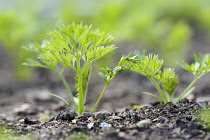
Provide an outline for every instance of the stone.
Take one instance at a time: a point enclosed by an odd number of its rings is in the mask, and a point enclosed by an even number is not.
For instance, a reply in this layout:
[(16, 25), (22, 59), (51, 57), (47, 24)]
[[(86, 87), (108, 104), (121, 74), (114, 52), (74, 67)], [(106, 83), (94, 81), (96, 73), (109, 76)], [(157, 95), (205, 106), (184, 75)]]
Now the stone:
[(94, 123), (90, 123), (87, 125), (88, 129), (91, 129), (94, 125)]
[(126, 137), (126, 133), (124, 132), (119, 132), (118, 135), (119, 138), (124, 139)]
[(97, 112), (95, 116), (95, 119), (104, 120), (105, 118), (105, 113), (99, 112)]
[(93, 117), (89, 117), (88, 120), (89, 122), (93, 122), (94, 120), (94, 118)]
[(108, 127), (106, 128), (111, 127), (112, 127), (112, 125), (108, 123), (104, 122), (103, 121), (100, 125), (100, 127)]
[(118, 116), (111, 116), (109, 117), (108, 118), (108, 119), (117, 120), (122, 120), (122, 118)]
[(73, 119), (72, 122), (73, 123), (75, 124), (79, 121), (77, 119)]
[(94, 117), (95, 115), (93, 113), (87, 112), (83, 112), (82, 115), (87, 116), (89, 118), (90, 117)]
[(138, 127), (147, 127), (151, 124), (150, 120), (146, 119), (147, 120), (142, 120), (136, 124)]
[(58, 120), (69, 121), (73, 121), (71, 120), (75, 119), (76, 113), (74, 110), (66, 110), (61, 112), (55, 117), (54, 121), (55, 119), (56, 121)]

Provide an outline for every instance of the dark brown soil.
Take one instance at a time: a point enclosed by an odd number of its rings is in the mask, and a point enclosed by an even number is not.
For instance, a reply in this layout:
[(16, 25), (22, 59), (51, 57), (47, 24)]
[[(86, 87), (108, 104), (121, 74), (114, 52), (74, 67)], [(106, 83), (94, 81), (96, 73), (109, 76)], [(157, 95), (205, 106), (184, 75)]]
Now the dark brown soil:
[[(172, 103), (168, 103), (164, 105), (159, 104), (155, 103), (152, 105), (147, 105), (139, 109), (134, 109), (130, 107), (122, 108), (117, 111), (113, 112), (104, 111), (98, 112), (93, 113), (85, 112), (81, 115), (76, 115), (75, 111), (71, 110), (65, 110), (65, 106), (61, 104), (56, 107), (58, 108), (52, 108), (54, 112), (60, 110), (64, 110), (55, 115), (49, 115), (54, 113), (49, 112), (38, 106), (29, 104), (25, 104), (18, 107), (13, 110), (15, 121), (10, 122), (10, 126), (13, 126), (16, 131), (21, 135), (28, 133), (32, 133), (35, 138), (44, 140), (49, 139), (55, 139), (76, 138), (83, 139), (126, 140), (133, 140), (140, 139), (144, 140), (181, 139), (210, 139), (210, 136), (206, 128), (196, 121), (196, 111), (199, 107), (198, 103), (187, 101), (189, 100), (184, 100), (179, 103), (175, 105)], [(53, 116), (49, 121), (45, 121), (41, 120), (39, 112), (43, 112), (49, 116)], [(6, 122), (10, 119), (14, 119), (6, 116), (1, 116), (1, 121)]]

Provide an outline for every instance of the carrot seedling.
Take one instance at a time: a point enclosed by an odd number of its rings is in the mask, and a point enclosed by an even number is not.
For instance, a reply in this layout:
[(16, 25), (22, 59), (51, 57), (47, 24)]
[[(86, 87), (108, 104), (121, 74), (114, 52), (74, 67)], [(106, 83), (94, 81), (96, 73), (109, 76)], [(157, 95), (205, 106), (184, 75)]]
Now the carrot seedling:
[(123, 70), (130, 70), (138, 73), (147, 77), (153, 84), (159, 93), (160, 97), (159, 97), (152, 93), (147, 92), (143, 92), (143, 93), (150, 95), (154, 97), (161, 103), (165, 103), (174, 101), (174, 103), (177, 103), (183, 99), (191, 93), (195, 89), (194, 84), (204, 75), (209, 72), (210, 72), (210, 59), (209, 54), (205, 55), (199, 54), (200, 55), (195, 55), (195, 63), (194, 63), (190, 65), (183, 61), (183, 62), (179, 63), (180, 66), (185, 69), (192, 73), (194, 75), (194, 79), (189, 85), (180, 95), (177, 99), (173, 98), (179, 81), (177, 76), (172, 68), (162, 68), (163, 66), (163, 59), (159, 59), (158, 55), (154, 54), (149, 54), (148, 56), (144, 55), (136, 54), (138, 55), (129, 55), (125, 57), (122, 57), (121, 61), (121, 65)]
[[(24, 48), (30, 51), (37, 53), (38, 55), (37, 59), (29, 59), (22, 65), (30, 66), (41, 67), (49, 69), (56, 73), (61, 79), (77, 112), (80, 114), (85, 111), (85, 107), (86, 97), (88, 89), (88, 84), (91, 73), (92, 67), (92, 63), (99, 59), (110, 52), (118, 48), (113, 45), (102, 46), (112, 41), (113, 37), (109, 34), (102, 32), (99, 30), (92, 30), (90, 26), (83, 26), (82, 24), (76, 25), (78, 24), (73, 24), (68, 26), (58, 26), (57, 29), (49, 33), (49, 34), (53, 39), (45, 41), (42, 45), (36, 44), (32, 44)], [(69, 67), (74, 70), (76, 74), (75, 79), (76, 83), (75, 87), (78, 93), (77, 98), (73, 95), (71, 90), (63, 74), (68, 66)], [(109, 84), (117, 73), (116, 70), (110, 70), (104, 65), (104, 70), (110, 75), (104, 75), (100, 74), (106, 83), (104, 88), (99, 99), (94, 107), (93, 106), (92, 113), (97, 108), (98, 104), (106, 89)], [(53, 96), (63, 101), (66, 105), (70, 107), (70, 104), (63, 98), (55, 94), (50, 94)], [(112, 74), (109, 73), (112, 72)]]
[(183, 99), (184, 98), (195, 89), (194, 84), (202, 77), (209, 72), (210, 72), (210, 54), (197, 54), (199, 55), (194, 55), (195, 62), (194, 63), (190, 65), (188, 64), (184, 61), (183, 61), (179, 63), (178, 63), (181, 67), (194, 75), (194, 79), (189, 85), (182, 93), (177, 99), (175, 102), (176, 103)]

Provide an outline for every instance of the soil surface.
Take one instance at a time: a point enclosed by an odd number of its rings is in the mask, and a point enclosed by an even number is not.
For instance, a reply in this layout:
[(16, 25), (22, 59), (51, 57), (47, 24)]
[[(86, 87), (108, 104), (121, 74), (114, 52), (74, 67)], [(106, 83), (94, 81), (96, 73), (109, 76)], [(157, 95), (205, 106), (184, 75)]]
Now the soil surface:
[[(30, 137), (33, 137), (33, 139), (49, 140), (62, 139), (78, 139), (121, 140), (133, 140), (140, 139), (144, 140), (181, 139), (210, 139), (210, 134), (207, 130), (203, 125), (196, 121), (196, 110), (205, 103), (198, 103), (192, 102), (188, 100), (184, 100), (177, 104), (169, 103), (163, 105), (156, 103), (150, 105), (146, 105), (139, 109), (133, 109), (133, 107), (126, 107), (114, 112), (102, 111), (93, 113), (85, 112), (81, 115), (78, 116), (73, 110), (65, 110), (65, 106), (63, 104), (59, 104), (53, 108), (52, 108), (54, 112), (61, 110), (57, 115), (52, 115), (53, 113), (38, 106), (33, 105), (29, 104), (23, 104), (17, 107), (13, 110), (14, 118), (7, 118), (8, 115), (1, 114), (1, 120), (3, 120), (3, 123), (10, 122), (9, 125), (14, 127), (13, 128), (17, 131), (19, 135), (24, 135), (28, 133), (31, 133)], [(42, 121), (45, 119), (51, 119), (47, 121)], [(16, 119), (13, 121), (8, 119)], [(43, 111), (43, 114), (38, 113)], [(46, 118), (50, 116), (53, 117)]]

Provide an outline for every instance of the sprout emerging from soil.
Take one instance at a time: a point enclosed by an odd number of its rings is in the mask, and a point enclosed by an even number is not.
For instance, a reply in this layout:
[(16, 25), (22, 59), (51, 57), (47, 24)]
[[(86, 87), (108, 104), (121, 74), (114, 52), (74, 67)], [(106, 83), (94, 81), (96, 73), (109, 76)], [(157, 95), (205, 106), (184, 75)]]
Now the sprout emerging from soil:
[[(38, 54), (37, 59), (29, 59), (22, 65), (30, 66), (41, 67), (49, 69), (56, 73), (61, 79), (77, 112), (80, 114), (85, 111), (85, 107), (86, 97), (88, 89), (88, 84), (91, 73), (92, 67), (92, 63), (99, 59), (113, 50), (118, 49), (113, 44), (105, 46), (102, 46), (112, 41), (113, 37), (109, 34), (104, 33), (99, 30), (94, 30), (96, 31), (91, 30), (91, 26), (83, 26), (82, 24), (76, 25), (78, 24), (74, 24), (67, 26), (58, 26), (57, 29), (49, 33), (49, 34), (53, 39), (45, 41), (42, 45), (35, 43), (23, 48)], [(120, 73), (120, 69), (116, 68), (112, 70), (105, 66), (104, 66), (103, 70), (108, 74), (104, 74), (100, 73), (100, 76), (105, 80), (105, 86), (101, 93), (99, 98), (92, 110), (92, 113), (96, 109), (105, 91), (110, 83), (117, 74)], [(69, 67), (74, 70), (76, 74), (75, 79), (76, 83), (75, 87), (78, 93), (77, 96), (77, 100), (74, 96), (64, 76), (64, 73), (67, 67)], [(70, 107), (70, 104), (63, 98), (55, 94), (50, 94), (53, 96), (63, 101), (66, 105)]]
[(160, 97), (159, 97), (152, 93), (146, 92), (143, 93), (150, 95), (154, 97), (161, 103), (166, 103), (174, 101), (174, 103), (177, 103), (189, 95), (195, 89), (194, 84), (203, 76), (207, 73), (210, 72), (210, 59), (209, 54), (203, 55), (204, 54), (195, 55), (195, 63), (194, 63), (190, 65), (183, 61), (183, 62), (179, 63), (180, 66), (190, 72), (194, 75), (194, 79), (189, 85), (180, 95), (177, 99), (174, 99), (174, 95), (179, 81), (177, 76), (172, 68), (162, 68), (163, 64), (163, 60), (159, 59), (158, 55), (154, 54), (149, 54), (148, 56), (134, 53), (136, 54), (131, 54), (125, 57), (122, 57), (121, 61), (121, 65), (123, 70), (130, 70), (138, 73), (147, 77), (153, 84), (159, 93)]

